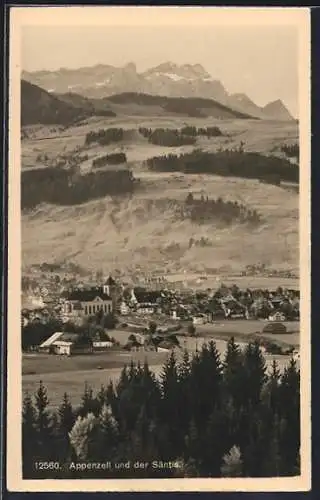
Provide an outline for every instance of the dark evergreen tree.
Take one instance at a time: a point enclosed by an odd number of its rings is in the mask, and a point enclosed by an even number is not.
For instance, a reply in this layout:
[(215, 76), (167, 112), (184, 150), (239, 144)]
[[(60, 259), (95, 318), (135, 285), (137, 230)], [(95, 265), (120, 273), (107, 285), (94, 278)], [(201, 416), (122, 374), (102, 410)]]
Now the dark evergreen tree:
[(178, 369), (176, 357), (172, 350), (169, 357), (165, 363), (161, 377), (161, 384), (162, 400), (160, 410), (160, 414), (162, 422), (166, 430), (168, 450), (168, 456), (174, 458), (178, 455), (181, 448), (180, 418), (181, 408), (178, 408), (177, 403), (179, 392)]
[(116, 449), (119, 436), (118, 424), (112, 414), (112, 410), (108, 405), (104, 404), (101, 409), (99, 416), (99, 423), (100, 425), (99, 430), (100, 450), (99, 454), (100, 460), (106, 462), (110, 460), (114, 460), (116, 455)]
[(289, 366), (285, 369), (281, 378), (280, 395), (280, 412), (282, 424), (280, 435), (280, 445), (282, 461), (284, 468), (283, 472), (288, 475), (293, 475), (296, 473), (297, 459), (300, 447), (300, 373), (297, 369), (296, 363), (294, 359), (291, 359)]
[(54, 458), (55, 454), (55, 449), (54, 444), (52, 424), (52, 416), (49, 412), (48, 407), (49, 402), (47, 394), (47, 389), (40, 380), (38, 389), (35, 395), (36, 419), (36, 425), (38, 433), (39, 447), (41, 456)]
[(39, 445), (38, 440), (38, 434), (36, 424), (36, 411), (33, 405), (32, 399), (27, 392), (23, 400), (22, 415), (22, 453), (23, 475), (24, 478), (32, 477), (35, 473), (34, 464), (37, 458)]
[(68, 460), (70, 453), (69, 431), (70, 432), (75, 422), (75, 415), (69, 398), (67, 394), (68, 393), (64, 393), (63, 399), (61, 404), (58, 409), (58, 420), (57, 439), (57, 443), (59, 447), (59, 455), (60, 459)]
[(244, 401), (243, 395), (245, 390), (246, 380), (243, 364), (243, 355), (239, 347), (235, 342), (233, 337), (227, 342), (227, 348), (223, 365), (223, 380), (226, 398), (231, 398), (238, 409), (243, 405)]
[(93, 413), (96, 417), (99, 413), (99, 405), (96, 399), (93, 395), (93, 391), (91, 387), (86, 383), (85, 382), (85, 387), (84, 392), (81, 399), (81, 402), (78, 413), (81, 417), (85, 417), (88, 413)]
[(261, 391), (267, 379), (266, 374), (266, 365), (259, 344), (256, 340), (254, 343), (248, 343), (245, 349), (243, 361), (245, 382), (244, 386), (245, 394), (243, 394), (244, 403), (256, 405), (260, 402)]
[(202, 442), (201, 453), (202, 457), (201, 462), (201, 475), (207, 477), (219, 477), (221, 469), (223, 456), (227, 453), (230, 448), (230, 432), (228, 416), (225, 409), (215, 408), (210, 415), (205, 431), (202, 435)]
[(66, 434), (69, 433), (74, 424), (75, 420), (75, 417), (70, 399), (66, 392), (65, 391), (62, 402), (59, 408), (58, 407), (59, 424)]
[(102, 408), (106, 403), (107, 399), (106, 390), (104, 386), (105, 385), (101, 385), (100, 389), (97, 394), (96, 396), (97, 406), (100, 412)]

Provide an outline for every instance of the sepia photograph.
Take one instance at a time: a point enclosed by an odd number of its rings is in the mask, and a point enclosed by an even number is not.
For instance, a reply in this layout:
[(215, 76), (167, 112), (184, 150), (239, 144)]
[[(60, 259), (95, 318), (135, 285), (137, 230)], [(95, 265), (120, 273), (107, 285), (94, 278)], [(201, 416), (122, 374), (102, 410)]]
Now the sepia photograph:
[(10, 14), (10, 65), (8, 331), (8, 479), (12, 490), (53, 491), (141, 491), (308, 490), (310, 486), (311, 435), (310, 398), (310, 151), (310, 46), (309, 9), (299, 8), (49, 7), (27, 8), (15, 7)]

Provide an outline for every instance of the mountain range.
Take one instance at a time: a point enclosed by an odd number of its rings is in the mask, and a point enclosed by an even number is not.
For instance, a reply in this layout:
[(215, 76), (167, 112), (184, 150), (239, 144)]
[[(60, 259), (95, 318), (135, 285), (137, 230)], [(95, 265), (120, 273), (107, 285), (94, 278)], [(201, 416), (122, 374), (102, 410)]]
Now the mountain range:
[(196, 118), (203, 118), (212, 117), (219, 120), (238, 119), (253, 119), (251, 115), (234, 110), (212, 99), (192, 97), (168, 97), (130, 92), (112, 95), (106, 98), (89, 98), (73, 92), (59, 94), (51, 93), (25, 80), (21, 80), (21, 126), (39, 124), (50, 125), (54, 124), (69, 126), (84, 119), (95, 116), (114, 117), (120, 114), (124, 115), (137, 114), (141, 116), (150, 116), (153, 112), (158, 116), (178, 115)]
[(90, 99), (102, 99), (116, 94), (129, 93), (135, 93), (176, 98), (203, 98), (212, 99), (233, 110), (256, 118), (289, 121), (294, 119), (281, 100), (276, 100), (263, 107), (258, 106), (245, 94), (230, 94), (219, 80), (214, 79), (201, 64), (184, 64), (180, 65), (170, 62), (166, 62), (142, 72), (138, 73), (135, 63), (129, 63), (122, 67), (116, 67), (109, 65), (99, 65), (74, 69), (61, 68), (58, 70), (50, 71), (22, 72), (22, 79), (40, 87), (52, 94), (77, 94)]

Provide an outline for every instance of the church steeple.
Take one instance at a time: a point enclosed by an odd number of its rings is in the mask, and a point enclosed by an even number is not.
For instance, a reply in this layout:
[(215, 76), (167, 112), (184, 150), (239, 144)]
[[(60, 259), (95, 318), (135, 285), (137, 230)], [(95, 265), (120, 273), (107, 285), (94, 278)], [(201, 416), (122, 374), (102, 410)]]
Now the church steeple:
[(110, 274), (104, 285), (103, 286), (103, 292), (108, 295), (112, 297), (113, 293), (114, 289), (115, 291), (116, 283), (114, 279), (113, 279), (111, 275)]

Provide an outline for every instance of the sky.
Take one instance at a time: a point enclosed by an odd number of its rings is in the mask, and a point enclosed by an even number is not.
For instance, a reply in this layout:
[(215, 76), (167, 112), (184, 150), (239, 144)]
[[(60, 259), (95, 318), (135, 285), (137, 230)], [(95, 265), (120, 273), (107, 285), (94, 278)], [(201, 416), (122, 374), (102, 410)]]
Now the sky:
[(260, 106), (277, 99), (281, 99), (295, 117), (298, 113), (298, 29), (293, 25), (241, 25), (208, 26), (182, 25), (174, 26), (169, 24), (160, 26), (133, 25), (103, 26), (61, 26), (24, 26), (21, 32), (21, 46), (22, 68), (27, 71), (46, 70), (54, 70), (63, 67), (74, 68), (104, 64), (121, 66), (134, 61), (139, 72), (168, 60), (178, 64), (202, 64), (212, 77), (221, 81), (229, 93), (245, 93)]

